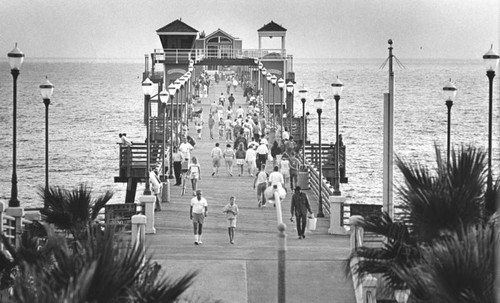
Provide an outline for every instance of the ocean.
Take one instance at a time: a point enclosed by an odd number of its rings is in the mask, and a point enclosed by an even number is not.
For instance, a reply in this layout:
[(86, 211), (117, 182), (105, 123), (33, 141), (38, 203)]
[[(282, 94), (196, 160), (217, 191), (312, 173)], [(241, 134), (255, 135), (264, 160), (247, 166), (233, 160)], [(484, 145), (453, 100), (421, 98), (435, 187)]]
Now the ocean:
[[(144, 69), (143, 58), (136, 60), (33, 60), (27, 57), (18, 78), (17, 117), (17, 165), (19, 200), (24, 207), (39, 207), (43, 203), (37, 192), (45, 181), (45, 109), (39, 90), (47, 75), (55, 87), (49, 110), (49, 165), (50, 185), (72, 188), (81, 183), (89, 184), (98, 196), (106, 190), (114, 190), (113, 202), (124, 202), (126, 184), (115, 184), (113, 178), (118, 175), (118, 134), (125, 132), (132, 141), (144, 142), (147, 133), (143, 124), (143, 96), (141, 86), (142, 73)], [(297, 84), (295, 88), (295, 113), (300, 117), (303, 109), (297, 91), (303, 85), (310, 91), (306, 106), (309, 117), (308, 137), (313, 143), (318, 141), (318, 123), (316, 110), (313, 100), (320, 92), (325, 101), (322, 117), (322, 138), (324, 143), (335, 142), (335, 102), (330, 84), (338, 77), (345, 84), (339, 107), (339, 129), (346, 147), (346, 173), (350, 183), (341, 185), (341, 190), (348, 203), (382, 203), (383, 95), (388, 92), (388, 67), (380, 68), (386, 58), (357, 60), (349, 59), (295, 59), (293, 64)], [(397, 156), (431, 166), (435, 165), (434, 145), (438, 145), (446, 153), (447, 110), (442, 89), (450, 78), (458, 90), (451, 113), (451, 146), (470, 144), (486, 149), (488, 137), (488, 82), (482, 60), (482, 53), (474, 60), (431, 60), (398, 58), (405, 68), (395, 65), (394, 151)], [(7, 203), (10, 197), (12, 166), (12, 78), (7, 60), (0, 62), (0, 200)], [(497, 173), (500, 163), (499, 132), (499, 99), (500, 81), (497, 75), (494, 85), (493, 140), (493, 165)], [(401, 184), (401, 178), (395, 168), (395, 185)], [(142, 192), (144, 185), (138, 185), (138, 192)]]

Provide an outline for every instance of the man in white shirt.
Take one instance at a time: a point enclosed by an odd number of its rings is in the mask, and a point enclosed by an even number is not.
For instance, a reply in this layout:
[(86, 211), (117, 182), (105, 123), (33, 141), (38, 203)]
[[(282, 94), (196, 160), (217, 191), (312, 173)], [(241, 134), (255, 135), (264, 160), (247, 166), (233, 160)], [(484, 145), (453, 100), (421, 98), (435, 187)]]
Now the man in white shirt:
[(239, 118), (243, 118), (244, 114), (244, 109), (240, 108), (242, 107), (240, 105), (239, 107), (236, 111), (236, 117)]
[(186, 138), (182, 137), (181, 139), (182, 143), (180, 144), (178, 149), (182, 156), (185, 161), (190, 161), (190, 151), (194, 149), (194, 148), (191, 144), (187, 142)]
[(269, 182), (271, 186), (276, 186), (284, 188), (284, 180), (283, 176), (279, 171), (279, 170), (278, 166), (275, 166), (273, 171), (270, 175), (269, 173)]
[(202, 197), (202, 191), (197, 189), (196, 193), (196, 197), (191, 199), (190, 208), (190, 219), (192, 220), (195, 239), (194, 245), (202, 244), (201, 238), (202, 232), (202, 227), (204, 223), (204, 219), (208, 213), (208, 204), (206, 199)]
[(265, 165), (262, 165), (259, 172), (257, 174), (255, 180), (254, 178), (254, 183), (253, 188), (255, 189), (257, 185), (257, 191), (258, 207), (266, 207), (266, 200), (264, 192), (265, 192), (267, 185), (267, 174), (265, 171)]
[(283, 140), (288, 140), (290, 139), (290, 135), (288, 131), (287, 127), (285, 127), (283, 132), (282, 139)]
[(268, 157), (269, 152), (266, 142), (267, 144), (267, 141), (261, 140), (261, 142), (256, 151), (257, 153), (257, 157), (256, 164), (258, 169), (260, 170), (261, 166), (261, 165), (265, 165)]
[(250, 176), (253, 176), (254, 172), (256, 168), (256, 152), (253, 146), (249, 146), (249, 147), (246, 152), (245, 159), (246, 162), (248, 167), (248, 172)]

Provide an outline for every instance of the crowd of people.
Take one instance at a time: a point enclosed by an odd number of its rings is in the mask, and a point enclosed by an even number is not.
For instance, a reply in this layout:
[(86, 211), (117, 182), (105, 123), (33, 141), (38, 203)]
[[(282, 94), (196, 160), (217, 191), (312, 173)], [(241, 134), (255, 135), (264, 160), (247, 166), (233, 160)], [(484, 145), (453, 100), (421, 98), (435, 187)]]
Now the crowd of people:
[[(202, 170), (197, 157), (191, 155), (195, 147), (196, 143), (189, 135), (191, 126), (196, 132), (197, 139), (214, 141), (214, 146), (210, 151), (210, 156), (212, 160), (212, 177), (228, 176), (249, 177), (256, 192), (257, 208), (265, 207), (272, 203), (266, 199), (265, 191), (270, 187), (274, 187), (281, 191), (295, 191), (292, 198), (292, 218), (297, 216), (297, 227), (299, 238), (304, 238), (303, 226), (305, 209), (310, 211), (309, 203), (305, 194), (301, 193), (297, 183), (299, 168), (299, 162), (295, 155), (298, 150), (293, 138), (285, 127), (281, 138), (271, 136), (271, 130), (263, 110), (262, 99), (257, 92), (250, 90), (245, 90), (246, 96), (244, 105), (235, 105), (234, 93), (230, 93), (228, 88), (226, 94), (222, 91), (215, 101), (211, 99), (208, 116), (205, 120), (201, 113), (194, 118), (193, 125), (182, 123), (175, 141), (177, 144), (173, 148), (172, 163), (175, 180), (174, 186), (181, 186), (184, 178), (190, 180), (193, 197), (190, 205), (190, 217), (193, 223), (193, 229), (195, 237), (195, 245), (202, 244), (201, 238), (204, 219), (208, 213), (208, 203), (198, 186)], [(229, 242), (233, 244), (237, 218), (239, 211), (238, 207), (235, 203), (236, 197), (231, 196), (229, 203), (222, 210), (228, 221)], [(161, 211), (161, 182), (156, 169), (150, 176), (150, 181), (153, 186), (153, 191), (157, 198), (156, 209)], [(199, 80), (194, 83), (194, 87), (207, 95), (210, 85), (210, 76), (202, 74)], [(209, 128), (209, 138), (203, 138), (205, 121)], [(124, 133), (119, 135), (123, 144), (131, 144)], [(271, 139), (273, 144), (268, 144)]]

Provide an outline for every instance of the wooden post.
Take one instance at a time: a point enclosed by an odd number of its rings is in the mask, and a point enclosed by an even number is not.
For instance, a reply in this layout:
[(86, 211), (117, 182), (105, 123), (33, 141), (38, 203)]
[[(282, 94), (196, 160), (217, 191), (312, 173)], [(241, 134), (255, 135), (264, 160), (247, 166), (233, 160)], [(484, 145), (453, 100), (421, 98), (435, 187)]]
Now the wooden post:
[(328, 230), (328, 234), (346, 234), (346, 231), (343, 226), (343, 214), (342, 210), (344, 205), (347, 199), (343, 196), (329, 196), (330, 208), (330, 227)]
[(377, 288), (377, 278), (374, 277), (370, 274), (368, 274), (362, 281), (363, 301), (361, 302), (370, 303), (375, 303), (377, 302), (376, 298)]
[(132, 226), (132, 230), (131, 234), (132, 238), (132, 245), (136, 246), (137, 245), (142, 244), (144, 249), (145, 239), (145, 233), (147, 221), (147, 217), (141, 214), (139, 214), (131, 217)]
[[(278, 242), (279, 246), (278, 251), (278, 303), (286, 303), (286, 252), (287, 248), (286, 239), (286, 225), (281, 222), (278, 226)], [(275, 200), (278, 201), (280, 200)]]
[[(6, 206), (4, 202), (0, 201), (0, 236), (3, 235), (4, 231), (4, 218)], [(3, 250), (3, 241), (0, 241), (0, 250)]]
[(156, 230), (154, 226), (154, 210), (155, 206), (156, 196), (146, 195), (144, 195), (139, 198), (140, 203), (142, 204), (145, 209), (145, 215), (147, 219), (146, 224), (146, 228), (145, 232), (149, 234), (155, 234)]

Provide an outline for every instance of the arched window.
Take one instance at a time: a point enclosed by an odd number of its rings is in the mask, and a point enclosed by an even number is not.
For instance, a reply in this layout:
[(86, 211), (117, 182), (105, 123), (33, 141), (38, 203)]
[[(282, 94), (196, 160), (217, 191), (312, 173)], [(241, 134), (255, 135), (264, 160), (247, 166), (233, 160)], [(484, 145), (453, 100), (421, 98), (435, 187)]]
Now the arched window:
[(215, 37), (210, 39), (206, 42), (209, 43), (219, 43), (218, 38), (219, 37)]
[(223, 43), (231, 43), (233, 42), (229, 39), (225, 37), (220, 37), (220, 42)]

